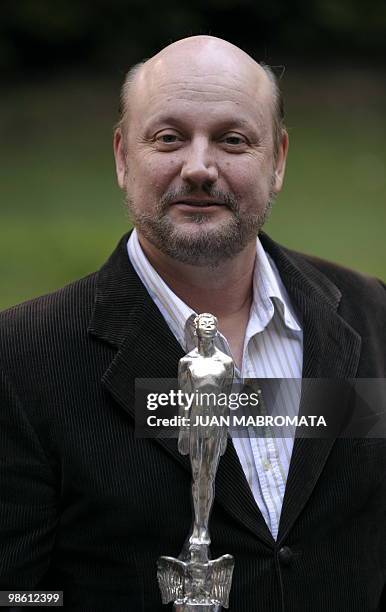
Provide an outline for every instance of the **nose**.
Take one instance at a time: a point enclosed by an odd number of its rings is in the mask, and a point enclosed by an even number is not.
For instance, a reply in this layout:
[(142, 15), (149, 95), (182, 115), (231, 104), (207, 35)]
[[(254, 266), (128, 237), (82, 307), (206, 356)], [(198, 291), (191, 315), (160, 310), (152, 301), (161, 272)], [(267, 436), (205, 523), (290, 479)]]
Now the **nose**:
[(206, 185), (212, 185), (218, 178), (218, 169), (212, 153), (210, 149), (210, 143), (204, 138), (200, 138), (192, 141), (190, 146), (186, 148), (187, 153), (181, 171), (181, 178), (192, 186), (202, 187)]

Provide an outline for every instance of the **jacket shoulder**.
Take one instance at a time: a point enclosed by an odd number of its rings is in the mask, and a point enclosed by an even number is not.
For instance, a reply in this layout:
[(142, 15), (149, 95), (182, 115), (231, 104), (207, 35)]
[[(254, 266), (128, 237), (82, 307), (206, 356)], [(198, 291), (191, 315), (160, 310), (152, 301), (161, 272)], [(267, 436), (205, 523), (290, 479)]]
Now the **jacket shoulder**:
[(56, 337), (57, 342), (62, 342), (75, 334), (86, 330), (94, 305), (96, 289), (97, 272), (93, 273), (51, 293), (34, 298), (0, 312), (0, 354), (5, 358), (7, 354), (19, 352), (25, 353), (36, 343), (42, 345), (45, 338), (51, 338)]
[(337, 301), (337, 314), (360, 335), (362, 342), (362, 353), (365, 357), (376, 351), (378, 364), (386, 364), (385, 346), (386, 342), (386, 286), (381, 280), (328, 261), (312, 256), (291, 252), (293, 259), (303, 260), (303, 272), (307, 266), (307, 277), (320, 288), (324, 284), (328, 283), (334, 288)]
[(296, 283), (307, 287), (308, 295), (329, 300), (333, 306), (348, 304), (355, 305), (369, 312), (374, 307), (386, 314), (386, 286), (381, 280), (348, 268), (344, 266), (318, 257), (313, 255), (305, 254), (281, 245), (272, 240), (267, 234), (261, 232), (260, 236), (264, 249), (271, 255), (279, 270), (280, 275), (291, 284)]
[(365, 302), (368, 309), (371, 305), (378, 306), (386, 312), (386, 285), (379, 279), (326, 260), (310, 255), (306, 255), (291, 251), (295, 257), (304, 259), (309, 265), (313, 267), (324, 275), (338, 288), (341, 293), (343, 302), (348, 299), (352, 303), (356, 299), (360, 302)]

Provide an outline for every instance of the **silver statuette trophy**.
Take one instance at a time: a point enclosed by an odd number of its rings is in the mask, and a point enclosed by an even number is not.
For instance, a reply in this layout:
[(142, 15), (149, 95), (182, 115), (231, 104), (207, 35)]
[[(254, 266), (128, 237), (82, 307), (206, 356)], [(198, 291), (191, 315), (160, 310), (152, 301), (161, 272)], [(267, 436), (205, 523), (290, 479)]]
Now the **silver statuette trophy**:
[(181, 416), (188, 417), (189, 425), (183, 424), (179, 430), (178, 446), (179, 452), (184, 455), (189, 454), (192, 472), (192, 492), (194, 515), (192, 530), (178, 559), (165, 556), (159, 558), (157, 566), (157, 574), (163, 604), (174, 601), (174, 612), (219, 612), (222, 606), (227, 608), (234, 564), (233, 556), (227, 554), (213, 560), (210, 559), (209, 546), (211, 541), (208, 527), (209, 517), (214, 498), (214, 483), (220, 457), (224, 454), (227, 442), (227, 427), (211, 423), (212, 417), (227, 416), (228, 406), (219, 406), (213, 397), (230, 391), (234, 373), (234, 365), (232, 359), (215, 347), (214, 340), (217, 334), (217, 318), (207, 313), (196, 316), (195, 323), (198, 346), (179, 361), (178, 377), (179, 389), (198, 398), (208, 397), (213, 399), (204, 404), (200, 401), (193, 402), (188, 413), (184, 407), (180, 408)]

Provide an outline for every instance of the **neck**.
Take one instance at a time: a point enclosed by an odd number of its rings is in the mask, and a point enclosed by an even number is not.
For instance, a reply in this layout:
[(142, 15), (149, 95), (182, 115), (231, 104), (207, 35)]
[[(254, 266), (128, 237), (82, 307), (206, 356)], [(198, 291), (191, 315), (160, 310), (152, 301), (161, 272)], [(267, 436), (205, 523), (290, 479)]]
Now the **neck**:
[(198, 352), (203, 356), (208, 357), (212, 356), (215, 351), (214, 340), (214, 338), (202, 338), (198, 335), (198, 343), (197, 349), (198, 347)]
[(246, 248), (233, 258), (222, 263), (215, 267), (200, 267), (179, 262), (161, 252), (138, 232), (139, 241), (146, 256), (154, 268), (174, 293), (197, 313), (209, 312), (221, 319), (225, 319), (245, 309), (249, 310), (252, 297), (253, 274), (256, 252), (255, 240), (248, 244)]

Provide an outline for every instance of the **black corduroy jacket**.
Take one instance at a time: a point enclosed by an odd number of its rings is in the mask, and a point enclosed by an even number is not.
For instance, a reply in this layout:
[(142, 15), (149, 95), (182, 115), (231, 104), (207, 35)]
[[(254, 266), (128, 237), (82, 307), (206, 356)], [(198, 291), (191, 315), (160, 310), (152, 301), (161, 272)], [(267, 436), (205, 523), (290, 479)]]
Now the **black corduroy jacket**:
[[(127, 259), (126, 235), (101, 270), (58, 291), (5, 311), (0, 317), (0, 589), (63, 589), (65, 610), (76, 612), (154, 612), (163, 610), (156, 580), (156, 560), (161, 555), (178, 556), (191, 524), (189, 459), (178, 454), (176, 440), (137, 439), (134, 435), (134, 378), (174, 378), (183, 352)], [(379, 612), (386, 610), (386, 441), (382, 439), (358, 440), (295, 440), (277, 540), (273, 539), (254, 500), (231, 442), (221, 460), (216, 480), (216, 495), (211, 521), (212, 557), (231, 552), (236, 559), (229, 611), (310, 612)], [(302, 323), (304, 335), (303, 378), (385, 377), (386, 315), (385, 287), (378, 281), (325, 262), (284, 249), (262, 234), (262, 244), (273, 258)]]

